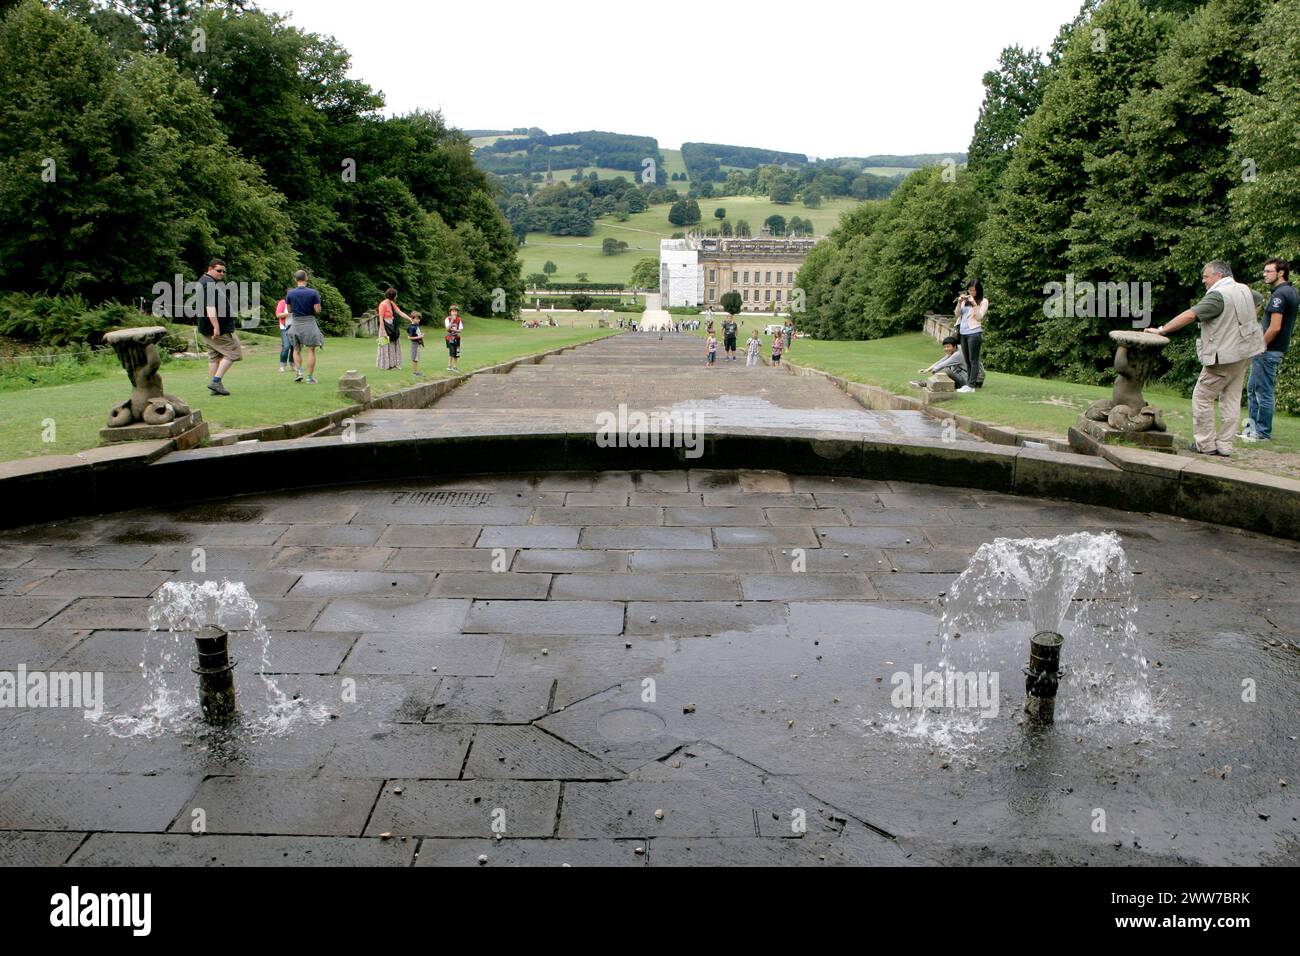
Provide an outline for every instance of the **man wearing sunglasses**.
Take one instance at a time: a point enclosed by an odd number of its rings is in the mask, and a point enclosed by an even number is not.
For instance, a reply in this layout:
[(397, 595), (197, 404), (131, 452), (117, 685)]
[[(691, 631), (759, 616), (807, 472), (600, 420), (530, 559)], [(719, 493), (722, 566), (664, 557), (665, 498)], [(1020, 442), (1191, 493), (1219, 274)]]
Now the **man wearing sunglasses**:
[(223, 379), (232, 364), (242, 359), (242, 350), (235, 332), (235, 319), (230, 305), (229, 290), (225, 281), (226, 265), (221, 259), (212, 259), (206, 273), (198, 279), (204, 313), (198, 318), (198, 331), (207, 351), (211, 381), (207, 386), (213, 394), (227, 396), (231, 394), (224, 386)]

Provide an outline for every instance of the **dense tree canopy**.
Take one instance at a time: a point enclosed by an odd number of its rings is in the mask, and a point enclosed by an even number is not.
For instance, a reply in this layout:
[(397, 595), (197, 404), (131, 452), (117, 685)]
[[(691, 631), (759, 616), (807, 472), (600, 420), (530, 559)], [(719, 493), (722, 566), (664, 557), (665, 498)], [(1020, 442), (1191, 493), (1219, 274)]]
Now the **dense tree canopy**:
[(11, 161), (0, 172), (0, 290), (81, 294), (89, 300), (134, 300), (177, 273), (192, 279), (214, 255), (227, 259), (231, 280), (258, 281), (272, 290), (289, 284), (293, 269), (306, 266), (324, 293), (338, 286), (353, 311), (373, 307), (386, 284), (396, 284), (411, 306), (435, 311), (454, 298), (480, 314), (491, 309), (494, 288), (505, 290), (508, 310), (517, 309), (522, 289), (514, 234), (495, 202), (487, 177), (475, 166), (468, 139), (431, 112), (384, 119), (382, 95), (347, 75), (350, 57), (340, 45), (238, 1), (215, 7), (183, 0), (60, 0), (47, 7), (34, 0), (22, 0), (0, 21), (0, 142)]

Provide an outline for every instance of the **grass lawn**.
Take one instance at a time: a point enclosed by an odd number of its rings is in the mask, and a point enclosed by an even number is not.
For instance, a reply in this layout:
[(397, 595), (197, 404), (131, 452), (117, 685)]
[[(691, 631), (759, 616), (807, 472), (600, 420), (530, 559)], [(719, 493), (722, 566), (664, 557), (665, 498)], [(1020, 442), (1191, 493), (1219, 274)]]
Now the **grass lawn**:
[[(585, 272), (592, 282), (627, 283), (638, 260), (645, 256), (659, 257), (659, 240), (685, 230), (668, 222), (669, 204), (658, 204), (619, 223), (612, 216), (598, 219), (592, 237), (563, 237), (531, 232), (519, 251), (525, 276), (541, 271), (546, 260), (554, 261), (559, 270), (551, 279), (557, 282), (574, 282), (578, 272)], [(716, 208), (724, 208), (730, 221), (746, 219), (756, 235), (767, 216), (782, 214), (787, 220), (796, 215), (812, 220), (817, 235), (823, 235), (837, 224), (841, 213), (858, 205), (856, 200), (840, 198), (824, 201), (820, 209), (810, 210), (797, 203), (781, 205), (760, 197), (732, 197), (698, 200), (702, 215), (701, 227), (708, 228), (717, 223), (713, 213)], [(630, 248), (619, 254), (605, 257), (601, 250), (603, 239), (611, 236), (628, 243)]]
[(901, 174), (905, 176), (917, 171), (917, 167), (879, 166), (865, 167), (862, 172), (869, 174), (886, 177), (891, 177)]
[[(1110, 397), (1110, 388), (987, 371), (985, 387), (976, 393), (958, 395), (941, 407), (992, 424), (1063, 435), (1092, 400)], [(793, 363), (817, 368), (849, 380), (882, 387), (901, 395), (917, 395), (919, 391), (906, 383), (920, 377), (916, 371), (943, 356), (938, 343), (921, 333), (911, 333), (878, 340), (854, 342), (797, 339), (788, 357)], [(1300, 417), (1278, 414), (1274, 421), (1272, 441), (1261, 446), (1235, 442), (1233, 465), (1289, 477), (1300, 477)], [(1182, 449), (1191, 441), (1191, 400), (1168, 388), (1152, 385), (1144, 389), (1145, 398), (1163, 409), (1166, 424), (1175, 437), (1176, 447)]]
[[(223, 430), (259, 427), (323, 414), (350, 403), (336, 394), (337, 378), (349, 368), (365, 372), (374, 395), (385, 394), (420, 382), (449, 377), (440, 326), (426, 331), (427, 344), (421, 364), (424, 378), (415, 378), (409, 365), (409, 347), (403, 342), (403, 368), (381, 373), (375, 367), (376, 341), (371, 338), (330, 338), (318, 354), (316, 386), (294, 383), (292, 372), (278, 373), (279, 339), (241, 333), (246, 358), (232, 368), (225, 381), (232, 396), (216, 397), (205, 388), (209, 378), (206, 361), (172, 360), (161, 370), (165, 388), (202, 411), (214, 434)], [(130, 387), (123, 369), (106, 366), (101, 377), (71, 384), (0, 391), (0, 460), (70, 453), (95, 447), (111, 406), (129, 397)], [(616, 334), (618, 330), (593, 329), (574, 323), (572, 327), (529, 330), (506, 320), (466, 317), (460, 369), (470, 371), (524, 355)], [(42, 441), (45, 419), (54, 419), (56, 442)]]
[[(669, 178), (666, 185), (689, 186), (689, 174), (680, 150), (673, 150), (662, 148), (660, 151), (664, 160), (665, 173)], [(680, 180), (672, 181), (670, 177), (675, 173), (681, 174), (687, 177), (686, 181)]]

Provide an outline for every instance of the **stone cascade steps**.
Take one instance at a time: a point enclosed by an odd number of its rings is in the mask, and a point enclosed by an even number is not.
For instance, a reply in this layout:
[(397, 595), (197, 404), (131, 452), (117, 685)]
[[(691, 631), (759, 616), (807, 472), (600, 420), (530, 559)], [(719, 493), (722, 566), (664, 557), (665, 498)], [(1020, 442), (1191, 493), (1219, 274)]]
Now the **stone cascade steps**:
[[(889, 440), (940, 438), (939, 424), (915, 411), (879, 411), (865, 409), (844, 392), (820, 377), (792, 375), (768, 365), (746, 367), (742, 352), (735, 363), (721, 357), (712, 370), (704, 365), (704, 342), (695, 335), (667, 333), (661, 341), (656, 333), (625, 333), (550, 356), (535, 364), (519, 364), (507, 373), (474, 375), (429, 408), (409, 410), (371, 410), (360, 416), (361, 436), (372, 439), (446, 435), (467, 427), (495, 431), (519, 428), (572, 431), (594, 430), (603, 413), (619, 414), (620, 405), (630, 414), (690, 413), (702, 428), (754, 428), (849, 433)], [(764, 356), (770, 352), (770, 340), (765, 341)]]

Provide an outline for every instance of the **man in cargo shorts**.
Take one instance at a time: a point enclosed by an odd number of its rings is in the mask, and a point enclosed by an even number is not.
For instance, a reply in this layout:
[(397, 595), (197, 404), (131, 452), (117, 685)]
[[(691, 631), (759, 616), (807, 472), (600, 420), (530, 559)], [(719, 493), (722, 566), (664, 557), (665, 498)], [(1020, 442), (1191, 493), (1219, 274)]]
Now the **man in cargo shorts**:
[(212, 259), (205, 275), (199, 278), (198, 283), (203, 313), (197, 318), (197, 328), (202, 344), (206, 347), (211, 380), (207, 387), (215, 395), (227, 396), (231, 394), (224, 386), (223, 379), (232, 364), (242, 359), (242, 350), (235, 332), (235, 320), (231, 307), (225, 282), (226, 264), (221, 259)]

